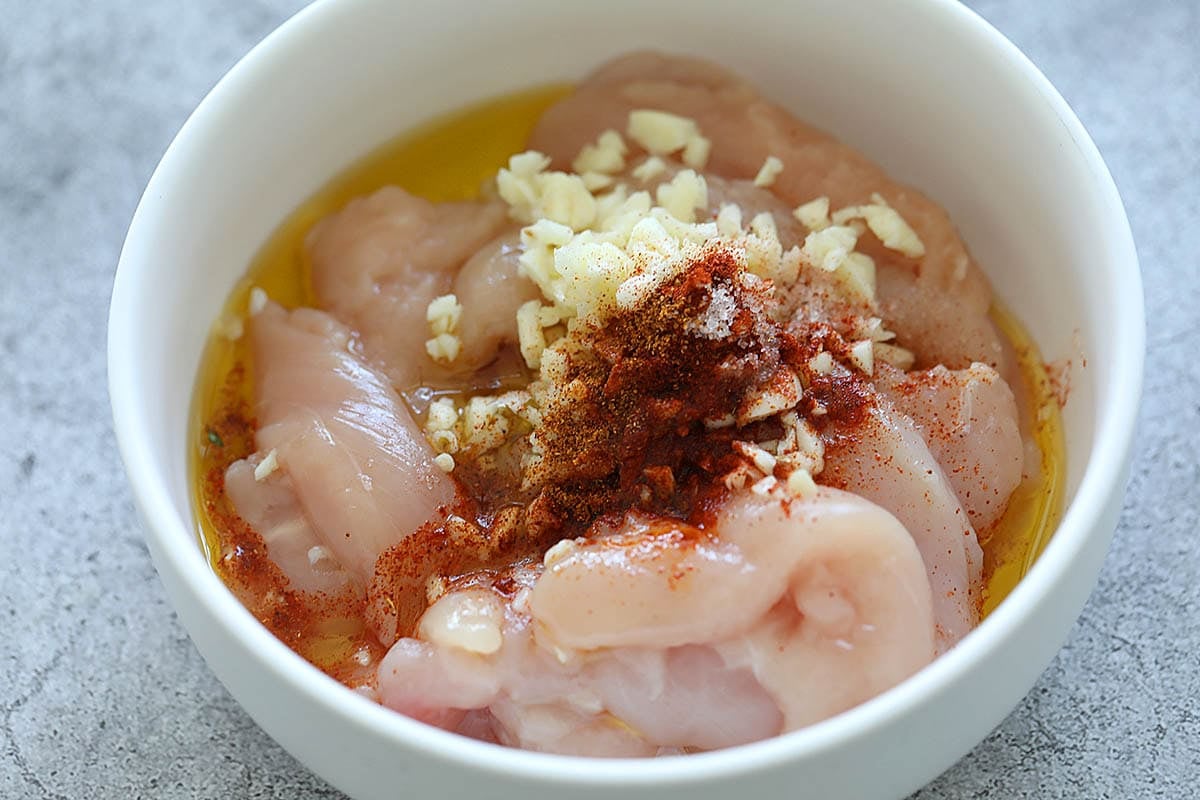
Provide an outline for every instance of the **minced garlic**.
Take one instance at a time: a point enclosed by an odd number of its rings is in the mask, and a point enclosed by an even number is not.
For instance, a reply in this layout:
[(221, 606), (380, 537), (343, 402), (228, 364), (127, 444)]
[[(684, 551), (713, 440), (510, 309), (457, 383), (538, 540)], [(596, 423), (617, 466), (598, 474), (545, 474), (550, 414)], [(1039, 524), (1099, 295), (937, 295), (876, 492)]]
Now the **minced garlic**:
[(426, 343), (425, 349), (431, 359), (440, 363), (449, 363), (454, 361), (461, 351), (462, 343), (456, 333), (462, 314), (462, 308), (454, 294), (448, 294), (434, 299), (427, 306), (426, 317), (432, 336)]
[(851, 347), (849, 357), (852, 363), (865, 374), (868, 376), (872, 376), (874, 372), (874, 344), (871, 340), (868, 339), (855, 342)]
[(451, 333), (457, 330), (462, 314), (462, 307), (453, 293), (439, 297), (430, 302), (427, 308), (426, 318), (429, 323), (432, 334)]
[(666, 163), (660, 156), (648, 156), (638, 167), (634, 168), (631, 174), (637, 180), (643, 183), (647, 183), (666, 173), (667, 167)]
[(860, 233), (851, 225), (833, 225), (812, 231), (806, 236), (802, 251), (809, 261), (820, 269), (833, 273), (850, 296), (863, 300), (870, 304), (875, 303), (875, 263), (867, 254), (857, 253), (855, 249)]
[(859, 235), (849, 226), (832, 226), (807, 234), (803, 247), (803, 252), (815, 266), (830, 272), (835, 271), (842, 267), (850, 253), (854, 250)]
[(689, 139), (685, 145), (681, 155), (681, 159), (685, 165), (693, 169), (700, 170), (705, 167), (711, 152), (711, 140), (697, 134)]
[(250, 316), (254, 316), (261, 312), (265, 307), (269, 299), (268, 294), (261, 288), (256, 286), (250, 289), (248, 304), (248, 312)]
[(810, 472), (804, 469), (798, 469), (789, 474), (786, 484), (788, 492), (793, 496), (799, 498), (808, 498), (814, 496), (817, 490), (816, 484)]
[(579, 230), (591, 225), (595, 218), (595, 199), (579, 175), (561, 172), (545, 172), (551, 160), (543, 154), (529, 151), (511, 158), (507, 169), (500, 170), (497, 176), (497, 188), (500, 195), (509, 205), (511, 216), (519, 222), (530, 223), (540, 220), (549, 220)]
[(881, 318), (877, 317), (869, 317), (864, 320), (857, 326), (859, 338), (868, 338), (875, 342), (890, 342), (896, 338), (896, 334), (886, 329)]
[(678, 220), (688, 223), (695, 222), (697, 210), (706, 208), (708, 202), (707, 185), (703, 177), (689, 169), (678, 172), (671, 181), (657, 186), (656, 197), (658, 205)]
[(821, 196), (798, 207), (793, 212), (794, 217), (811, 231), (819, 231), (829, 226), (831, 222), (829, 217), (830, 207), (829, 197)]
[(254, 472), (254, 476), (255, 480), (260, 482), (264, 480), (277, 470), (279, 466), (276, 449), (272, 448), (267, 454), (255, 467)]
[(819, 474), (824, 469), (824, 443), (816, 431), (808, 421), (795, 412), (789, 412), (779, 417), (784, 429), (784, 437), (778, 441), (774, 450), (778, 463), (786, 469), (804, 469), (813, 475)]
[(579, 174), (596, 173), (612, 175), (625, 170), (625, 155), (628, 149), (619, 132), (609, 129), (600, 134), (595, 144), (586, 144), (572, 164), (573, 169)]
[(460, 444), (456, 432), (448, 430), (429, 431), (428, 438), (436, 453), (455, 454), (460, 448)]
[(453, 334), (444, 333), (437, 335), (426, 341), (425, 347), (427, 355), (435, 362), (448, 364), (456, 360), (461, 352), (462, 346), (461, 340)]
[(775, 456), (763, 447), (754, 443), (734, 441), (732, 446), (734, 450), (747, 459), (764, 475), (769, 475), (773, 473), (777, 464), (777, 460)]
[(751, 487), (751, 492), (757, 495), (765, 497), (770, 495), (778, 483), (778, 479), (771, 475), (767, 475), (755, 483)]
[(821, 351), (809, 359), (808, 365), (811, 371), (818, 374), (826, 375), (831, 373), (833, 368), (833, 359), (831, 354), (826, 351)]
[(732, 237), (741, 233), (743, 224), (741, 207), (735, 204), (725, 203), (720, 207), (716, 222), (718, 233), (724, 237)]
[(767, 157), (760, 169), (753, 180), (754, 185), (761, 188), (766, 188), (771, 186), (782, 171), (784, 166), (782, 161), (778, 158), (772, 155)]
[(873, 349), (875, 360), (886, 363), (898, 369), (906, 371), (913, 367), (915, 360), (915, 356), (910, 350), (884, 342), (875, 341)]
[(453, 430), (459, 419), (452, 400), (448, 398), (439, 398), (431, 403), (427, 413), (427, 427), (431, 430)]
[(238, 341), (244, 334), (244, 322), (240, 317), (229, 315), (222, 315), (214, 324), (214, 332), (229, 341)]
[(517, 312), (518, 343), (520, 352), (528, 367), (535, 369), (539, 368), (542, 354), (547, 344), (543, 328), (540, 322), (539, 311), (543, 305), (537, 300), (530, 300), (520, 306)]
[(770, 417), (795, 407), (802, 397), (802, 386), (799, 378), (789, 370), (782, 370), (773, 376), (768, 385), (752, 397), (744, 399), (737, 411), (737, 421), (740, 426)]
[(843, 225), (854, 219), (862, 219), (884, 246), (912, 258), (918, 258), (924, 255), (925, 249), (919, 237), (899, 213), (889, 206), (881, 195), (876, 193), (871, 196), (872, 204), (844, 208), (832, 214), (832, 220), (835, 225)]
[(627, 131), (628, 136), (653, 155), (669, 155), (682, 150), (692, 141), (700, 137), (700, 131), (694, 120), (658, 110), (635, 110), (629, 114)]
[(595, 172), (585, 172), (581, 174), (581, 178), (586, 189), (590, 192), (594, 193), (599, 190), (607, 188), (613, 185), (615, 179), (611, 175)]

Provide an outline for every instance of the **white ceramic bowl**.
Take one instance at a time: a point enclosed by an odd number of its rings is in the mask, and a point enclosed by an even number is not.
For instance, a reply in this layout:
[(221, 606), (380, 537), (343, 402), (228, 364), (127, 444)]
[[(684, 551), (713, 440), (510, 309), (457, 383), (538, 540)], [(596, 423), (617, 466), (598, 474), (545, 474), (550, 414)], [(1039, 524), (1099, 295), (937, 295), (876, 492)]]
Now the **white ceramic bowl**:
[[(971, 12), (950, 0), (810, 0), (788, 3), (613, 0), (589, 4), (512, 0), (502, 6), (352, 0), (316, 3), (283, 26), (231, 70), (186, 123), (154, 174), (131, 225), (117, 274), (109, 323), (109, 376), (116, 431), (156, 566), (179, 616), (212, 669), (260, 725), (313, 771), (355, 797), (477, 796), (534, 798), (638, 796), (705, 798), (756, 796), (896, 798), (916, 789), (962, 756), (1014, 707), (1056, 652), (1094, 584), (1120, 509), (1142, 376), (1144, 328), (1140, 278), (1129, 227), (1111, 177), (1090, 139), (1062, 98), (1016, 48)], [(643, 46), (697, 54), (727, 64), (794, 111), (861, 149), (947, 207), (1002, 298), (1028, 326), (1046, 357), (1076, 359), (1066, 417), (1069, 503), (1061, 525), (1038, 563), (1000, 608), (951, 652), (899, 687), (837, 718), (773, 740), (710, 754), (640, 761), (567, 758), (501, 749), (427, 727), (357, 697), (307, 664), (260, 626), (210, 570), (198, 546), (187, 485), (186, 427), (193, 383), (204, 341), (227, 293), (270, 232), (296, 205), (357, 157), (431, 116), (520, 87), (579, 77), (608, 57)]]

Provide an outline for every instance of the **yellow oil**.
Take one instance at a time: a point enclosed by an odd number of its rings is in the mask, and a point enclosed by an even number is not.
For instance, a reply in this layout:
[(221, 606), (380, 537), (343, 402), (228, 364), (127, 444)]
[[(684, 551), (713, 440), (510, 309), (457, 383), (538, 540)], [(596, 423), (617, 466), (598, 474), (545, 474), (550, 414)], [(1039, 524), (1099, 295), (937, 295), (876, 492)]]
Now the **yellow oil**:
[[(407, 133), (363, 159), (300, 205), (264, 245), (231, 295), (204, 352), (193, 401), (190, 435), (192, 488), (199, 534), (215, 570), (222, 574), (222, 536), (217, 518), (231, 510), (217, 485), (205, 477), (221, 473), (228, 464), (251, 453), (252, 445), (250, 363), (246, 337), (232, 338), (226, 332), (243, 318), (251, 286), (259, 286), (284, 306), (312, 305), (313, 299), (303, 245), (305, 236), (316, 222), (344, 206), (351, 199), (392, 183), (435, 202), (475, 198), (485, 180), (522, 148), (540, 114), (569, 90), (566, 86), (549, 86), (500, 98), (438, 119)], [(984, 614), (993, 609), (1011, 590), (1041, 552), (1061, 512), (1064, 456), (1061, 421), (1039, 353), (1014, 316), (995, 308), (993, 318), (1016, 349), (1030, 407), (1027, 411), (1041, 456), (1041, 475), (1020, 485), (1005, 515), (984, 540), (985, 560)], [(343, 660), (362, 640), (361, 630), (347, 631), (330, 630), (305, 643), (304, 654), (320, 666)]]
[(982, 613), (985, 617), (1006, 597), (1029, 570), (1046, 545), (1062, 513), (1066, 457), (1061, 412), (1039, 350), (1019, 322), (1008, 310), (994, 304), (991, 313), (993, 321), (1015, 350), (1024, 390), (1016, 395), (1027, 404), (1022, 411), (1040, 455), (1039, 473), (1026, 478), (1015, 491), (1001, 520), (980, 538), (985, 557)]

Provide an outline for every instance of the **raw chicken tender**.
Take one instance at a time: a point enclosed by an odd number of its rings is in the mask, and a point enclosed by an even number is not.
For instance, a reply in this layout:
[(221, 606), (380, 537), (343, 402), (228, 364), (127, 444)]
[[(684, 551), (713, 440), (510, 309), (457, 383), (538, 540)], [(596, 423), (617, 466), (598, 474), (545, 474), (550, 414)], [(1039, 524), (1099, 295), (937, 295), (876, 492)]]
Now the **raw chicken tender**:
[(933, 592), (933, 605), (939, 653), (948, 650), (973, 628), (977, 620), (977, 595), (983, 560), (982, 552), (967, 515), (947, 477), (911, 419), (896, 410), (885, 398), (879, 397), (851, 435), (835, 438), (826, 444), (822, 482), (839, 487), (880, 505), (896, 516), (911, 535), (924, 560)]
[(962, 305), (965, 299), (956, 292), (921, 278), (910, 266), (896, 263), (896, 258), (881, 248), (871, 250), (868, 242), (862, 249), (871, 251), (876, 261), (876, 281), (880, 315), (905, 346), (918, 355), (916, 367), (924, 368), (941, 365), (954, 369), (968, 368), (972, 363), (983, 363), (996, 368), (1008, 378), (1016, 375), (1013, 355), (999, 336), (988, 315), (988, 305)]
[(316, 226), (306, 240), (312, 266), (312, 283), (319, 304), (358, 333), (368, 357), (382, 366), (395, 387), (406, 389), (419, 383), (423, 377), (442, 373), (426, 356), (425, 343), (430, 335), (425, 321), (426, 307), (435, 297), (449, 292), (457, 269), (509, 225), (503, 205), (496, 203), (468, 202), (434, 204), (394, 187), (386, 187), (367, 197), (350, 202), (345, 209)]
[(729, 499), (717, 518), (715, 534), (675, 521), (632, 513), (615, 529), (599, 526), (588, 538), (564, 542), (547, 554), (545, 569), (531, 568), (515, 577), (521, 588), (506, 602), (487, 589), (452, 590), (425, 612), (417, 639), (400, 639), (381, 663), (379, 682), (383, 703), (409, 714), (456, 730), (471, 709), (489, 709), (497, 740), (530, 749), (597, 755), (651, 755), (665, 748), (716, 748), (756, 740), (823, 719), (858, 704), (906, 678), (934, 657), (934, 623), (929, 584), (921, 557), (905, 529), (885, 510), (851, 494), (824, 488), (807, 500), (746, 494)]
[(917, 301), (943, 295), (953, 299), (939, 309), (942, 338), (935, 363), (964, 368), (975, 360), (996, 365), (1005, 356), (998, 334), (987, 318), (992, 296), (985, 277), (974, 263), (945, 211), (919, 192), (892, 180), (884, 171), (859, 152), (799, 120), (727, 70), (699, 59), (650, 53), (637, 53), (621, 57), (597, 70), (569, 96), (546, 112), (531, 136), (530, 147), (550, 155), (557, 167), (567, 168), (581, 148), (606, 128), (624, 132), (631, 110), (658, 109), (694, 120), (712, 145), (705, 171), (728, 178), (753, 179), (769, 155), (781, 160), (783, 167), (770, 189), (793, 207), (822, 196), (829, 197), (832, 209), (871, 202), (872, 193), (880, 194), (920, 236), (926, 254), (916, 261), (864, 244), (863, 250), (909, 275), (919, 291), (893, 292), (893, 282), (880, 283), (881, 302), (920, 333), (923, 309)]
[(259, 453), (231, 464), (225, 475), (226, 492), (238, 513), (262, 538), (270, 558), (282, 570), (292, 588), (303, 591), (335, 593), (349, 586), (361, 590), (354, 577), (332, 558), (324, 540), (313, 528), (298, 499), (290, 477), (278, 470), (260, 481), (254, 475), (262, 459)]
[(516, 344), (518, 337), (516, 318), (517, 310), (524, 302), (540, 298), (537, 288), (519, 272), (520, 243), (518, 234), (509, 232), (485, 245), (464, 264), (454, 279), (452, 290), (463, 309), (459, 332), (462, 348), (457, 364), (458, 368), (481, 367), (490, 363), (502, 346)]
[(438, 513), (455, 495), (454, 483), (432, 463), (433, 452), (386, 379), (349, 350), (350, 331), (323, 312), (304, 308), (289, 312), (270, 302), (252, 320), (256, 383), (259, 461), (271, 459), (287, 479), (249, 486), (244, 461), (233, 464), (227, 477), (236, 507), (259, 529), (274, 554), (285, 548), (294, 554), (280, 563), (298, 587), (315, 586), (318, 579), (306, 573), (298, 551), (318, 540), (323, 551), (304, 553), (325, 572), (342, 568), (363, 584), (370, 578), (379, 553)]
[(966, 511), (973, 527), (979, 532), (987, 531), (1004, 513), (1010, 496), (1022, 479), (1024, 445), (1018, 425), (1018, 410), (1012, 391), (994, 369), (982, 364), (973, 364), (968, 369), (951, 371), (940, 365), (928, 371), (904, 373), (883, 365), (877, 374), (876, 383), (900, 411), (912, 419)]

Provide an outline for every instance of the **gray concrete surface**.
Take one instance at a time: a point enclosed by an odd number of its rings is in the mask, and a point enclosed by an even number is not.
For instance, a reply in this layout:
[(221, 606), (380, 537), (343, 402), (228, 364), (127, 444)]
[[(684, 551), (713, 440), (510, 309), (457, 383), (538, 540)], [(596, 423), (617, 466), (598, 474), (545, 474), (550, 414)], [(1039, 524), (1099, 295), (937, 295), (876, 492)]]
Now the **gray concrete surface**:
[[(116, 452), (107, 407), (103, 345), (111, 281), (126, 226), (151, 169), (191, 108), (238, 57), (301, 4), (296, 0), (212, 0), (206, 3), (0, 0), (0, 626), (0, 798), (340, 798), (261, 733), (212, 677), (167, 605), (145, 549)], [(1147, 386), (1137, 458), (1124, 515), (1100, 583), (1065, 648), (1022, 704), (989, 738), (916, 798), (1190, 798), (1200, 777), (1200, 624), (1200, 543), (1197, 539), (1200, 341), (1194, 316), (1200, 303), (1200, 6), (1195, 2), (980, 0), (972, 4), (1027, 52), (1072, 103), (1105, 154), (1129, 208), (1146, 278), (1149, 325)]]

